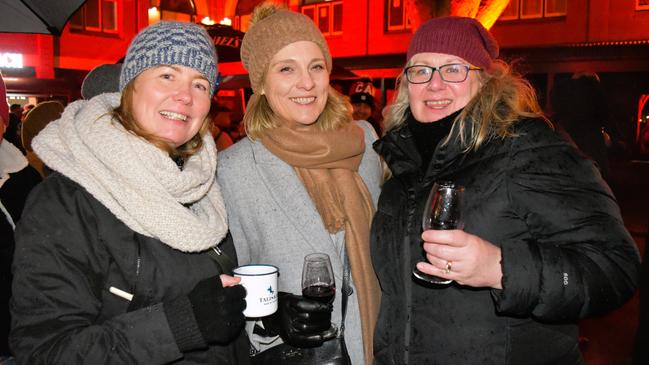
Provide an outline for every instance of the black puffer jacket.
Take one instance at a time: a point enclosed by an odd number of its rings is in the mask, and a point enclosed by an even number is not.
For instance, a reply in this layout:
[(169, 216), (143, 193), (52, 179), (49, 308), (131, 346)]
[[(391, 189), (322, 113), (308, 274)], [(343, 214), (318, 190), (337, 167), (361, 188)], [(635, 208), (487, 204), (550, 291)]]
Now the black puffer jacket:
[[(155, 239), (141, 235), (131, 230), (79, 185), (58, 173), (53, 173), (31, 193), (16, 233), (17, 248), (14, 263), (14, 295), (11, 302), (13, 326), (9, 341), (20, 364), (165, 364), (172, 363), (195, 364), (227, 364), (248, 363), (248, 341), (244, 333), (234, 344), (227, 346), (213, 346), (187, 353), (180, 353), (163, 310), (163, 302), (188, 294), (200, 280), (220, 273), (220, 268), (210, 256), (204, 253), (190, 254), (175, 250)], [(128, 301), (109, 292), (111, 286), (134, 294), (133, 301)], [(198, 331), (192, 313), (186, 318), (188, 325), (187, 337)], [(235, 258), (232, 242), (226, 241), (225, 251)]]
[[(383, 293), (374, 346), (375, 360), (380, 364), (577, 364), (582, 362), (577, 341), (577, 319), (606, 312), (619, 306), (631, 296), (636, 287), (639, 265), (638, 252), (622, 221), (614, 198), (591, 161), (582, 159), (572, 146), (562, 140), (541, 120), (524, 120), (516, 126), (517, 137), (491, 140), (475, 152), (463, 154), (457, 143), (437, 147), (426, 173), (421, 173), (419, 156), (409, 128), (403, 127), (392, 131), (373, 145), (390, 166), (393, 176), (384, 185), (372, 227), (372, 255)], [(503, 290), (458, 286), (427, 287), (412, 278), (411, 272), (416, 262), (423, 260), (421, 234), (421, 216), (427, 193), (435, 180), (452, 180), (466, 187), (465, 231), (497, 244), (502, 250)]]
[(12, 280), (11, 267), (15, 246), (13, 227), (5, 214), (8, 213), (14, 223), (18, 222), (21, 216), (25, 202), (29, 193), (41, 180), (41, 178), (37, 171), (28, 165), (20, 171), (9, 174), (9, 178), (0, 187), (0, 202), (7, 212), (0, 212), (0, 355), (6, 355), (10, 354), (8, 346), (8, 338), (10, 325), (9, 304), (9, 299), (11, 295), (11, 284)]

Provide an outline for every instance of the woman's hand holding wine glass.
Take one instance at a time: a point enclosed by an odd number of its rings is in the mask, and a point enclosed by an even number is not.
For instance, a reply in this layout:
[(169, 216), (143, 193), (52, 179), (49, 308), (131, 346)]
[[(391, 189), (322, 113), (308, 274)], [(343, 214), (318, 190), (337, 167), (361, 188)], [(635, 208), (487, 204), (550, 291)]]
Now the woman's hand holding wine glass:
[[(475, 287), (487, 287), (502, 289), (501, 281), (502, 277), (501, 262), (501, 251), (499, 247), (475, 235), (467, 233), (461, 230), (427, 230), (422, 233), (427, 262), (421, 262), (417, 264), (417, 269), (426, 274), (440, 277), (444, 279), (453, 280), (460, 284)], [(450, 270), (446, 270), (448, 261), (451, 265)]]
[(338, 332), (336, 326), (332, 325), (331, 318), (335, 293), (335, 284), (333, 272), (329, 258), (326, 254), (317, 253), (308, 255), (305, 258), (302, 275), (302, 295), (283, 292), (278, 292), (278, 312), (262, 318), (265, 335), (270, 336), (279, 335), (285, 343), (296, 347), (307, 348), (320, 346), (324, 342), (336, 337)]
[(448, 284), (454, 281), (466, 286), (501, 288), (502, 271), (500, 263), (501, 259), (501, 252), (500, 248), (481, 238), (463, 231), (464, 225), (463, 209), (465, 188), (452, 182), (445, 181), (433, 185), (425, 206), (422, 221), (423, 230), (422, 237), (424, 242), (423, 247), (427, 262), (418, 262), (412, 274), (420, 280), (435, 284)]
[[(422, 219), (422, 225), (423, 231), (430, 230), (448, 230), (463, 229), (463, 223), (462, 208), (464, 196), (464, 187), (453, 183), (445, 181), (446, 182), (435, 183), (432, 188), (425, 204)], [(443, 275), (437, 275), (419, 270), (418, 265), (413, 270), (413, 275), (418, 279), (425, 282), (439, 285), (450, 284), (453, 280), (448, 278)], [(448, 275), (451, 271), (453, 262), (449, 259), (436, 268), (442, 268), (444, 274)]]

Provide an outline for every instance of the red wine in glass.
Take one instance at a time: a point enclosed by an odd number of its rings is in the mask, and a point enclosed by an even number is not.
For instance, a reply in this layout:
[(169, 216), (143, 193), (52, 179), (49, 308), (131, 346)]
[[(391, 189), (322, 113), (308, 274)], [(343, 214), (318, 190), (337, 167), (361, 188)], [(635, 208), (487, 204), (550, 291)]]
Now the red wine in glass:
[(307, 287), (302, 290), (302, 295), (307, 298), (319, 301), (323, 303), (329, 304), (333, 302), (335, 295), (335, 287), (325, 284), (316, 284)]
[(333, 272), (330, 260), (328, 255), (324, 253), (314, 253), (306, 256), (304, 260), (304, 264), (302, 274), (302, 293), (304, 297), (319, 301), (325, 303), (332, 303), (335, 296), (335, 284)]
[[(424, 210), (422, 220), (422, 226), (423, 230), (444, 230), (463, 229), (463, 219), (462, 215), (464, 195), (464, 187), (451, 182), (446, 181), (444, 182), (435, 183), (428, 197)], [(418, 279), (433, 284), (450, 284), (452, 280), (431, 275), (421, 272), (415, 267), (412, 274)]]

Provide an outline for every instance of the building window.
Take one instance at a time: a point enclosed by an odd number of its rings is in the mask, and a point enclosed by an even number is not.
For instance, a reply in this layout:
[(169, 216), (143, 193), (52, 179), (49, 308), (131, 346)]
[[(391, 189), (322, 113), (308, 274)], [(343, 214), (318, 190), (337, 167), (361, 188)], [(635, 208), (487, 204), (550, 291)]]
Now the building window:
[(544, 6), (545, 4), (544, 11), (544, 16), (547, 17), (561, 16), (565, 16), (567, 11), (567, 0), (546, 0)]
[(119, 32), (119, 7), (121, 0), (87, 0), (81, 8), (74, 14), (70, 20), (70, 29), (73, 31), (100, 32), (100, 33), (115, 34)]
[(385, 5), (386, 12), (385, 13), (386, 28), (388, 32), (395, 31), (402, 31), (411, 28), (409, 17), (408, 18), (409, 2), (406, 0), (386, 0)]
[(150, 0), (150, 4), (153, 6), (157, 6), (160, 10), (160, 19), (165, 20), (187, 22), (193, 22), (192, 17), (196, 15), (196, 6), (194, 0)]
[(635, 10), (649, 10), (649, 0), (636, 0), (635, 3)]
[(520, 20), (559, 17), (565, 16), (567, 11), (567, 0), (511, 0), (508, 5), (499, 18), (499, 20)]
[(341, 35), (343, 32), (343, 0), (335, 1), (315, 3), (312, 1), (304, 1), (309, 5), (304, 5), (300, 8), (302, 13), (312, 19), (324, 36), (332, 36)]

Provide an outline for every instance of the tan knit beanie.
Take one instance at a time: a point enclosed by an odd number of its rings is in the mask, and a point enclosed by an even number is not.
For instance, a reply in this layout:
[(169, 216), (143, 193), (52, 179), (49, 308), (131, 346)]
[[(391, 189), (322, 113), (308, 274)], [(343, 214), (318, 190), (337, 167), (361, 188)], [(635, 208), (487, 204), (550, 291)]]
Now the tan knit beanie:
[(329, 74), (332, 68), (332, 60), (328, 46), (322, 34), (310, 18), (300, 13), (282, 9), (272, 5), (262, 5), (262, 8), (255, 9), (252, 20), (253, 24), (246, 33), (243, 39), (240, 52), (243, 64), (248, 72), (253, 92), (258, 93), (263, 85), (263, 77), (273, 56), (284, 47), (292, 43), (300, 41), (312, 41), (322, 49)]

